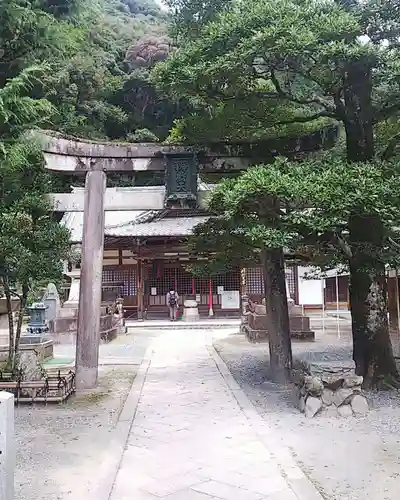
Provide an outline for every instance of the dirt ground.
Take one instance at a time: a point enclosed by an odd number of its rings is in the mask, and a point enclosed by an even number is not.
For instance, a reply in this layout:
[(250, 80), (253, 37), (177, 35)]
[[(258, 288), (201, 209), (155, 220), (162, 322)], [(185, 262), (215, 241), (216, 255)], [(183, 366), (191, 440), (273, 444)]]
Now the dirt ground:
[(15, 500), (84, 500), (90, 486), (97, 478), (102, 461), (106, 456), (111, 432), (117, 420), (135, 376), (137, 367), (133, 366), (102, 366), (100, 370), (100, 383), (97, 392), (72, 397), (65, 404), (30, 407), (21, 405), (15, 411), (15, 420), (17, 455), (17, 464), (15, 481), (16, 489)]
[[(358, 418), (352, 417), (347, 419), (318, 416), (313, 419), (307, 419), (294, 408), (290, 389), (283, 389), (268, 382), (266, 378), (268, 366), (268, 346), (264, 344), (252, 345), (241, 335), (234, 335), (215, 341), (215, 347), (229, 367), (232, 373), (265, 420), (274, 428), (284, 444), (289, 447), (301, 467), (319, 489), (327, 500), (394, 500), (399, 497), (400, 473), (400, 398), (398, 392), (368, 393), (368, 397), (371, 409), (366, 417)], [(334, 326), (323, 334), (321, 330), (317, 330), (317, 340), (313, 343), (293, 343), (294, 356), (312, 360), (333, 360), (348, 359), (351, 352), (351, 341), (348, 328), (342, 327), (339, 333)]]

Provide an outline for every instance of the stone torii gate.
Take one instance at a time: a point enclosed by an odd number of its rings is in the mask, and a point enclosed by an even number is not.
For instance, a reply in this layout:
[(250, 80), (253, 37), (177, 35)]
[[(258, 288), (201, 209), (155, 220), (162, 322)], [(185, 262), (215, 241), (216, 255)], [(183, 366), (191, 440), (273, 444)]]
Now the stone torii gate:
[[(66, 137), (53, 132), (42, 132), (38, 134), (46, 162), (47, 169), (66, 174), (85, 175), (84, 199), (78, 203), (80, 208), (73, 204), (70, 194), (53, 195), (55, 211), (74, 211), (83, 209), (84, 214), (81, 263), (81, 282), (79, 300), (76, 354), (76, 385), (79, 390), (96, 387), (98, 379), (98, 364), (100, 337), (100, 322), (105, 210), (161, 210), (167, 207), (195, 207), (198, 201), (197, 184), (198, 174), (202, 172), (224, 174), (244, 170), (253, 165), (270, 162), (278, 155), (295, 157), (333, 144), (337, 136), (337, 127), (332, 127), (304, 137), (266, 141), (256, 144), (217, 144), (210, 146), (185, 147), (154, 144), (102, 143)], [(106, 172), (139, 172), (143, 171), (165, 171), (165, 188), (157, 188), (120, 203), (116, 200), (105, 200)]]

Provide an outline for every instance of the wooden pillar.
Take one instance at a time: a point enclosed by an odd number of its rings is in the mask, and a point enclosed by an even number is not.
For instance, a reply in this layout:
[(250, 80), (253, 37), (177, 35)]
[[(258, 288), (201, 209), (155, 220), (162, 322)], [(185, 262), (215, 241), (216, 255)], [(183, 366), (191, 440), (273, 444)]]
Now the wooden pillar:
[(76, 389), (85, 389), (94, 388), (98, 381), (98, 361), (99, 355), (101, 302), (104, 232), (105, 217), (104, 212), (104, 197), (106, 185), (106, 173), (99, 169), (88, 172), (86, 176), (84, 202), (84, 215), (81, 262), (81, 279), (79, 301), (76, 353)]
[(138, 320), (142, 320), (143, 318), (144, 309), (143, 292), (143, 266), (142, 259), (138, 258), (137, 263), (137, 280), (138, 302)]
[(244, 315), (246, 312), (248, 301), (248, 297), (247, 276), (247, 269), (243, 267), (240, 271), (240, 280), (241, 294), (241, 298), (242, 314)]
[(149, 280), (148, 273), (149, 273), (148, 266), (148, 262), (146, 261), (142, 261), (142, 279), (143, 301), (143, 317), (145, 320), (147, 316), (147, 312), (149, 305), (149, 295), (148, 278)]

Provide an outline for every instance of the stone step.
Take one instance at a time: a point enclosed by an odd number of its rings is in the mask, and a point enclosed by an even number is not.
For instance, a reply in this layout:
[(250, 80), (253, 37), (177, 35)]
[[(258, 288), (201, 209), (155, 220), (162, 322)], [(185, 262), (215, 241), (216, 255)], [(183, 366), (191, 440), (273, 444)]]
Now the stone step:
[(138, 321), (126, 320), (125, 325), (128, 334), (138, 330), (172, 330), (215, 329), (227, 329), (229, 330), (237, 328), (238, 332), (240, 327), (240, 319), (227, 319), (222, 318), (220, 319), (207, 319), (194, 322), (175, 321), (175, 322), (160, 320), (152, 320)]

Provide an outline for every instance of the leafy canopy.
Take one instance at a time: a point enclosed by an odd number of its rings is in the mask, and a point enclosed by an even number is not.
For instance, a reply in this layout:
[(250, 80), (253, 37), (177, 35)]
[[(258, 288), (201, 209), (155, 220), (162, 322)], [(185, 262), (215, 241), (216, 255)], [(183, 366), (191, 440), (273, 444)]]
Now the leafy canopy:
[[(210, 122), (215, 121), (222, 110), (229, 112), (231, 108), (246, 109), (252, 121), (244, 111), (243, 128), (272, 129), (294, 123), (305, 123), (320, 119), (337, 120), (347, 123), (357, 118), (349, 114), (352, 93), (348, 91), (357, 81), (355, 73), (370, 94), (366, 118), (372, 123), (377, 123), (396, 113), (399, 107), (399, 43), (400, 27), (399, 6), (397, 0), (354, 2), (299, 0), (240, 0), (232, 3), (227, 11), (222, 10), (211, 21), (200, 25), (198, 35), (181, 46), (174, 55), (155, 68), (154, 79), (162, 90), (176, 98), (185, 96), (198, 106), (202, 118), (211, 117)], [(286, 113), (280, 112), (286, 105)]]
[[(223, 181), (210, 193), (209, 208), (215, 216), (197, 228), (191, 242), (193, 250), (201, 256), (212, 256), (216, 266), (222, 268), (231, 262), (244, 264), (256, 260), (262, 248), (284, 248), (289, 258), (325, 268), (347, 265), (354, 255), (361, 252), (368, 257), (368, 265), (398, 265), (400, 244), (400, 217), (399, 213), (400, 199), (400, 167), (398, 162), (372, 163), (368, 164), (349, 162), (339, 155), (326, 154), (322, 157), (295, 163), (279, 158), (273, 165), (254, 167), (235, 179)], [(352, 239), (350, 227), (354, 213), (374, 213), (384, 226), (383, 246), (373, 245), (367, 232), (364, 240)], [(372, 231), (374, 231), (373, 222), (369, 221)], [(200, 273), (202, 266), (197, 266)]]

